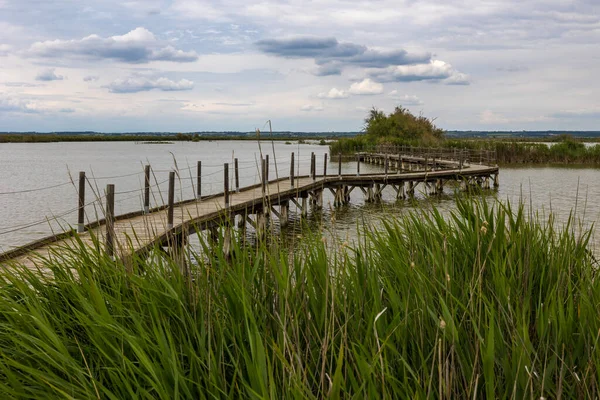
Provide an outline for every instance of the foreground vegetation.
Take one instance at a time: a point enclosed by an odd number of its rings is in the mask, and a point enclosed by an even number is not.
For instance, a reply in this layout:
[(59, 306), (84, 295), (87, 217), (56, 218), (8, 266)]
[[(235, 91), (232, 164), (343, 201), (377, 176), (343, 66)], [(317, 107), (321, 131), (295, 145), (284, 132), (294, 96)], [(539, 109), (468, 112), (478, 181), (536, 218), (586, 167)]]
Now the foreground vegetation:
[(458, 200), (456, 212), (446, 219), (437, 212), (415, 212), (385, 224), (382, 231), (367, 232), (353, 248), (342, 244), (346, 251), (334, 250), (318, 238), (310, 239), (292, 255), (285, 250), (273, 251), (263, 245), (245, 252), (238, 248), (232, 262), (217, 253), (209, 265), (199, 257), (189, 279), (180, 273), (177, 264), (167, 257), (135, 261), (133, 274), (101, 253), (80, 247), (44, 264), (56, 275), (52, 282), (24, 269), (0, 271), (0, 395), (4, 398), (414, 398), (597, 398), (600, 394), (600, 287), (596, 276), (597, 264), (588, 249), (590, 234), (575, 235), (571, 225), (560, 228), (550, 219), (545, 222), (525, 217), (523, 208)]

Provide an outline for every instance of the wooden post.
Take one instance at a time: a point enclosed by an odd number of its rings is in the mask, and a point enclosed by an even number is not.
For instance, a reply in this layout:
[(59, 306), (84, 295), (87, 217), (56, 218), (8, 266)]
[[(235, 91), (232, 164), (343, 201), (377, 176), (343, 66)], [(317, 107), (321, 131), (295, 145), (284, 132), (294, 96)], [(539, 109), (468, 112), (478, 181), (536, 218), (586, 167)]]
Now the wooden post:
[(324, 155), (324, 163), (323, 176), (326, 177), (327, 175), (327, 165), (328, 155), (326, 152)]
[(229, 164), (225, 162), (224, 167), (224, 200), (225, 208), (229, 208), (230, 204), (229, 193)]
[(360, 176), (360, 156), (358, 153), (356, 157), (357, 163), (357, 176)]
[(174, 197), (175, 187), (174, 189), (175, 183), (175, 171), (171, 171), (169, 174), (168, 202), (167, 226), (168, 231), (173, 228), (174, 216)]
[(234, 158), (235, 179), (236, 193), (239, 193), (240, 189), (239, 180), (239, 173), (238, 162), (238, 158)]
[(107, 255), (112, 257), (114, 254), (114, 239), (115, 235), (114, 228), (114, 202), (115, 190), (114, 184), (108, 184), (106, 188), (106, 204), (105, 215), (106, 233), (106, 237), (105, 250)]
[(294, 186), (294, 174), (295, 170), (294, 153), (293, 151), (291, 154), (290, 174), (290, 183), (293, 188)]
[(78, 203), (79, 207), (78, 214), (78, 232), (81, 233), (85, 231), (84, 223), (85, 213), (85, 172), (80, 170), (79, 175), (79, 184)]
[(197, 199), (201, 199), (201, 187), (202, 183), (201, 174), (201, 169), (202, 162), (198, 160), (197, 165)]
[(261, 161), (261, 184), (263, 196), (266, 192), (266, 182), (267, 178), (266, 171), (266, 161), (267, 160), (263, 159)]
[(338, 176), (340, 176), (341, 178), (342, 172), (342, 156), (341, 151), (338, 155)]
[(145, 181), (144, 202), (144, 213), (147, 214), (150, 212), (150, 165), (146, 165), (145, 168)]
[(282, 228), (287, 226), (289, 222), (289, 201), (282, 201), (280, 205), (280, 225)]
[(316, 178), (316, 158), (314, 152), (311, 152), (311, 164), (310, 173), (313, 180), (313, 182)]
[(388, 175), (389, 162), (389, 158), (388, 154), (386, 154), (384, 163), (385, 163), (384, 167), (384, 171), (386, 176)]
[(268, 184), (269, 180), (269, 157), (268, 153), (265, 157), (265, 184)]

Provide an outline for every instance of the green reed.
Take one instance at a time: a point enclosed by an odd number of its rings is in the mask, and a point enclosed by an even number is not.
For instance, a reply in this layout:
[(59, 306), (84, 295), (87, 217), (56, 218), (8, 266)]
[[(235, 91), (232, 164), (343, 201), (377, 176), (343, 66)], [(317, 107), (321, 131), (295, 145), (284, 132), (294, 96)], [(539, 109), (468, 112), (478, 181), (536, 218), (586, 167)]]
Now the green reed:
[[(0, 272), (0, 397), (5, 398), (385, 398), (593, 398), (599, 395), (600, 288), (596, 276), (597, 265), (588, 248), (590, 234), (575, 235), (570, 224), (559, 226), (551, 219), (526, 218), (522, 207), (468, 200), (457, 200), (457, 210), (443, 217), (438, 210), (415, 212), (385, 222), (379, 231), (366, 229), (355, 244), (330, 245), (316, 237), (304, 239), (293, 254), (261, 244), (252, 248), (235, 247), (233, 259), (227, 260), (217, 248), (208, 258), (198, 253), (188, 276), (173, 258), (159, 254), (124, 265), (80, 244), (65, 250), (39, 265), (55, 273), (52, 279), (17, 266)], [(207, 242), (202, 242), (206, 253), (213, 251)]]

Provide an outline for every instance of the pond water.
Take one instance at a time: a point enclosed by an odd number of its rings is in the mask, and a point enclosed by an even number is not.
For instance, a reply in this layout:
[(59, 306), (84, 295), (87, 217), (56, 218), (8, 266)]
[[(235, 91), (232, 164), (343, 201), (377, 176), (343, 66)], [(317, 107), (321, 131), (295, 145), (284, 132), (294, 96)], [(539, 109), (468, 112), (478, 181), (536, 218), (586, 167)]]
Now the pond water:
[[(86, 215), (89, 222), (102, 215), (101, 203), (92, 200), (103, 195), (107, 183), (115, 183), (115, 210), (117, 214), (142, 209), (143, 168), (148, 163), (153, 169), (151, 206), (160, 205), (166, 203), (169, 171), (177, 169), (179, 173), (176, 186), (176, 201), (193, 198), (196, 190), (196, 161), (202, 161), (202, 195), (223, 191), (223, 164), (238, 157), (240, 168), (240, 186), (259, 183), (259, 161), (261, 153), (270, 155), (270, 178), (289, 175), (290, 153), (294, 152), (301, 174), (309, 174), (310, 152), (317, 154), (317, 171), (322, 172), (323, 155), (328, 152), (328, 147), (314, 144), (244, 141), (205, 141), (199, 142), (178, 142), (171, 144), (146, 144), (130, 142), (60, 143), (16, 143), (0, 144), (0, 253), (76, 224), (78, 172), (85, 171), (89, 181), (86, 191)], [(588, 228), (600, 218), (600, 169), (588, 168), (518, 166), (501, 168), (499, 190), (486, 192), (485, 197), (511, 201), (515, 204), (521, 201), (543, 215), (553, 212), (559, 221), (565, 221), (573, 210)], [(309, 222), (329, 235), (344, 240), (354, 240), (359, 224), (373, 225), (392, 215), (398, 215), (413, 209), (435, 205), (441, 209), (450, 210), (454, 207), (453, 195), (449, 189), (442, 197), (428, 197), (418, 193), (416, 201), (396, 200), (394, 191), (390, 187), (384, 191), (382, 204), (369, 204), (364, 202), (363, 195), (358, 189), (352, 193), (350, 205), (335, 210), (331, 205), (334, 199), (329, 192), (325, 192), (323, 210), (309, 217)], [(356, 172), (356, 162), (342, 164), (344, 173)], [(381, 171), (380, 167), (362, 164), (360, 172)], [(296, 228), (288, 230), (291, 235), (297, 235), (300, 224), (295, 224)], [(292, 208), (290, 217), (294, 222), (300, 219)], [(337, 171), (337, 165), (330, 165), (329, 172)]]

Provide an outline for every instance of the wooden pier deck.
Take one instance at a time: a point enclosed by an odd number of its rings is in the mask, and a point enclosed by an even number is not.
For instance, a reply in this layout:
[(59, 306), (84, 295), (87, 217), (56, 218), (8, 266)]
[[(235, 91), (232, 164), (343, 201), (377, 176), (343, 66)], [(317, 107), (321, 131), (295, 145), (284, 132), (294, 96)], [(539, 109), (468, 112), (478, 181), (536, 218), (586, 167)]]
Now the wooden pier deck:
[[(309, 206), (317, 209), (323, 206), (323, 191), (330, 190), (334, 195), (334, 204), (338, 206), (350, 202), (350, 192), (357, 188), (365, 195), (367, 201), (378, 201), (384, 188), (389, 186), (394, 189), (398, 198), (413, 196), (417, 185), (421, 184), (430, 193), (442, 192), (446, 182), (453, 181), (489, 187), (491, 180), (497, 187), (498, 167), (494, 165), (473, 164), (463, 165), (463, 160), (433, 159), (419, 156), (382, 153), (360, 153), (356, 156), (358, 173), (341, 174), (341, 160), (338, 173), (334, 175), (317, 175), (315, 157), (311, 161), (311, 174), (298, 177), (287, 177), (269, 181), (263, 172), (263, 183), (232, 191), (228, 186), (228, 166), (224, 167), (226, 176), (224, 192), (213, 195), (172, 204), (147, 212), (141, 211), (113, 218), (109, 214), (106, 219), (86, 226), (84, 231), (79, 233), (72, 231), (40, 240), (0, 255), (0, 266), (15, 263), (34, 268), (41, 258), (49, 258), (80, 241), (87, 246), (94, 247), (94, 237), (99, 244), (112, 243), (114, 256), (125, 259), (133, 254), (144, 254), (157, 246), (168, 246), (172, 242), (184, 241), (188, 235), (200, 230), (234, 226), (236, 218), (252, 225), (259, 232), (266, 224), (266, 214), (274, 214), (283, 226), (287, 223), (289, 207), (293, 202), (302, 215), (306, 215)], [(385, 172), (360, 174), (360, 163), (382, 164)]]

